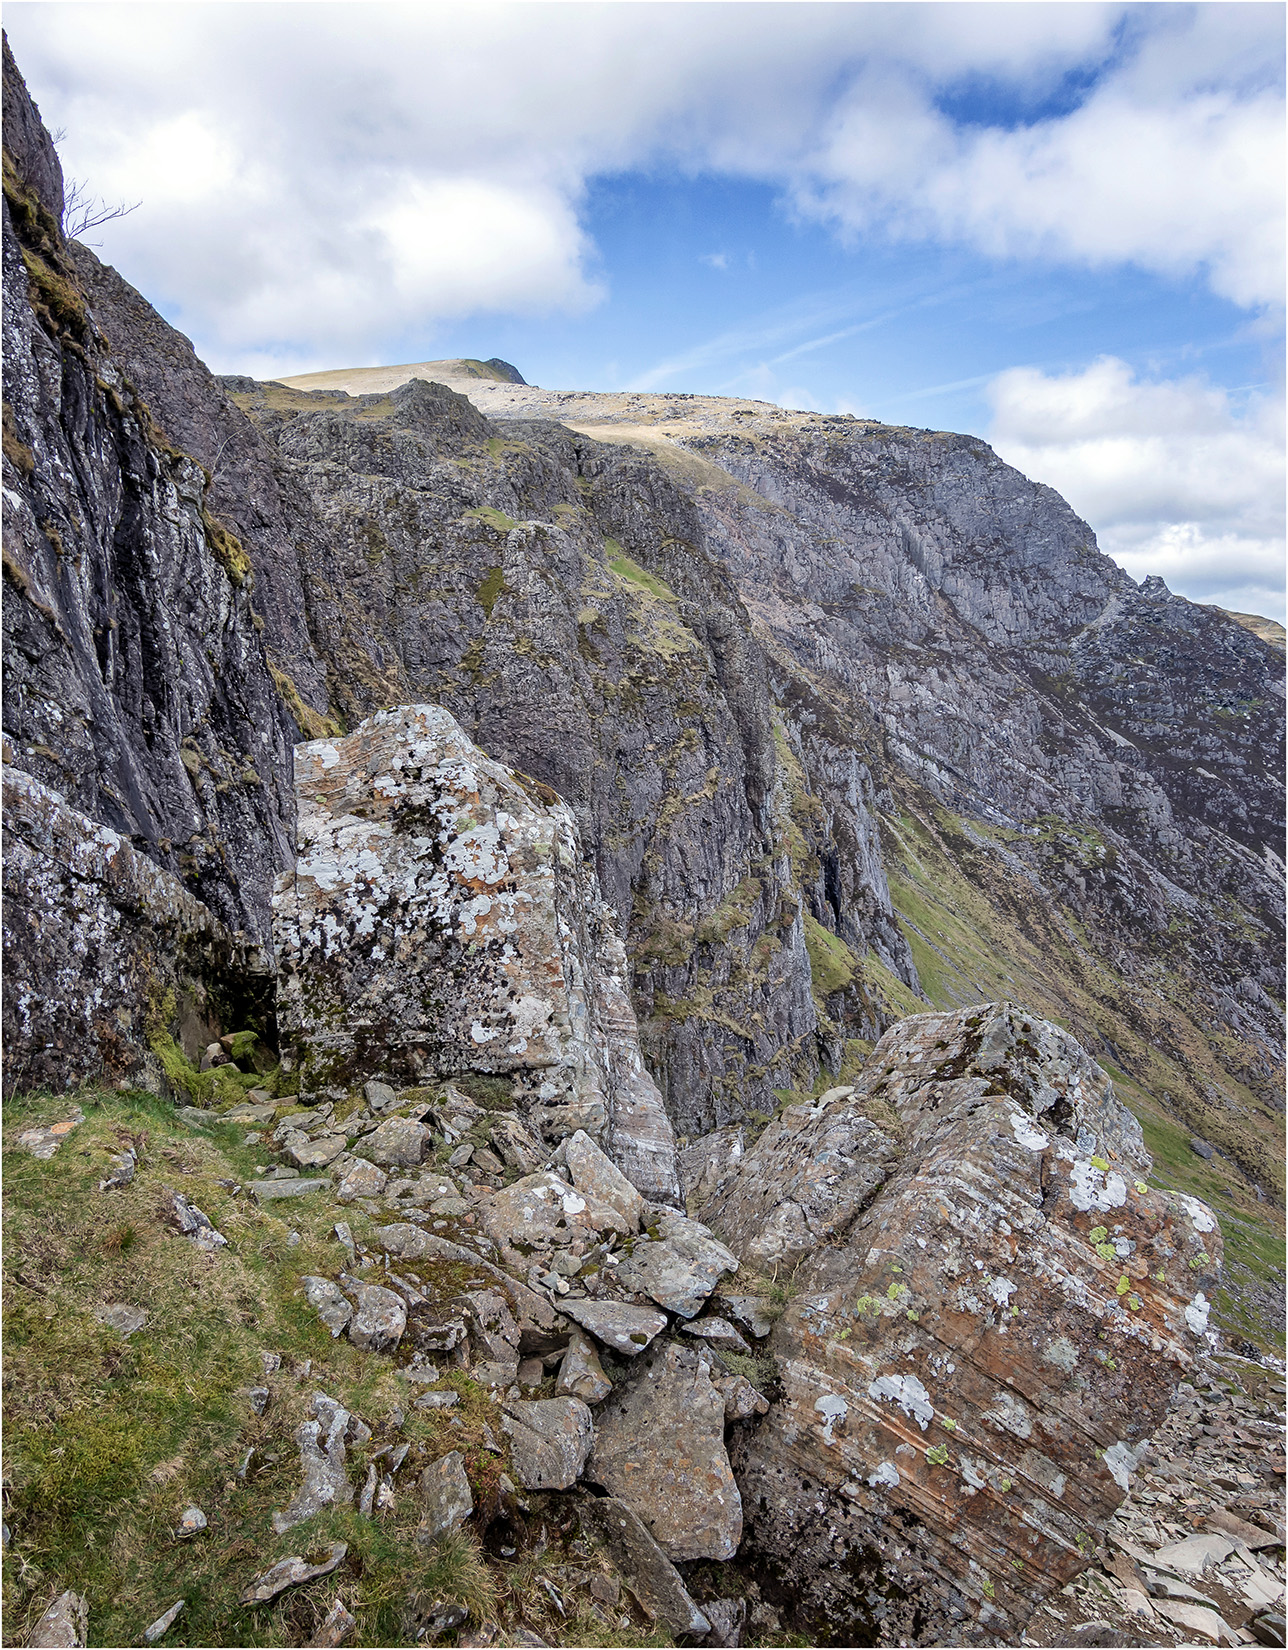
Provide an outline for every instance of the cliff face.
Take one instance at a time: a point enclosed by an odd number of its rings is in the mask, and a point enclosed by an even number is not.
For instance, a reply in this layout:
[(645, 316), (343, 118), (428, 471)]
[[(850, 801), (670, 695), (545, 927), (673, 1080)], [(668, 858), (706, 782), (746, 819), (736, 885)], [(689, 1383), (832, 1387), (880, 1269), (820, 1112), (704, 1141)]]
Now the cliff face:
[[(568, 802), (627, 945), (644, 1049), (678, 1131), (689, 1136), (777, 1104), (775, 1091), (852, 1070), (900, 1014), (1010, 995), (1060, 1019), (1262, 1183), (1280, 1174), (1258, 1145), (1278, 1066), (1276, 841), (1279, 660), (1272, 646), (1230, 618), (1126, 578), (1057, 495), (1025, 480), (977, 440), (711, 398), (553, 393), (443, 362), (443, 383), (335, 373), (295, 387), (213, 377), (136, 292), (81, 247), (58, 251), (93, 335), (97, 378), (121, 377), (121, 416), (69, 348), (13, 291), (14, 361), (60, 358), (42, 403), (35, 369), (11, 369), (32, 474), (15, 473), (16, 496), (73, 476), (69, 518), (99, 523), (87, 582), (130, 610), (77, 620), (87, 634), (134, 636), (118, 667), (30, 643), (46, 606), (68, 633), (66, 569), (35, 523), (60, 520), (48, 499), (30, 503), (19, 537), (37, 582), (14, 598), (8, 724), (17, 761), (175, 872), (230, 925), (263, 934), (271, 876), (289, 859), (289, 789), (280, 700), (303, 736), (320, 737), (402, 702), (439, 702), (487, 753), (551, 786)], [(150, 408), (153, 456), (176, 503), (134, 505), (64, 457), (90, 408), (117, 444), (128, 440), (130, 395)], [(140, 574), (127, 557), (171, 520), (202, 519), (201, 543), (165, 545)], [(24, 177), (45, 178), (57, 161), (11, 98)], [(53, 717), (107, 692), (111, 705), (68, 742)], [(232, 534), (255, 577), (239, 587), (213, 553)], [(187, 626), (172, 658), (147, 652)]]

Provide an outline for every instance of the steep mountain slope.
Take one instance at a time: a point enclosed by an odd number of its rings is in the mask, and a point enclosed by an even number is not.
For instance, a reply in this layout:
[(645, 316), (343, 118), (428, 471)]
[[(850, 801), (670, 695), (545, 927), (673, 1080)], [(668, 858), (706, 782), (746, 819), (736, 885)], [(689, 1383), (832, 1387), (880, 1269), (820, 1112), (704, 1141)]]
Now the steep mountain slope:
[[(375, 384), (347, 372), (311, 376), (306, 388), (215, 378), (137, 292), (57, 231), (58, 162), (14, 70), (6, 108), (6, 618), (6, 758), (179, 878), (229, 928), (263, 938), (272, 876), (291, 860), (288, 713), (302, 737), (332, 733), (387, 705), (440, 702), (484, 749), (567, 800), (629, 948), (643, 1046), (678, 1132), (692, 1137), (856, 1069), (885, 1027), (907, 1013), (1007, 996), (1062, 1022), (1119, 1071), (1141, 1116), (1242, 1217), (1264, 1222), (1258, 1191), (1280, 1188), (1280, 654), (1251, 627), (1123, 575), (1064, 503), (971, 439), (716, 398), (542, 392), (497, 360), (379, 369)], [(31, 1081), (18, 1033), (9, 1081)], [(1188, 1132), (1212, 1142), (1215, 1159), (1187, 1156)], [(120, 1031), (142, 1047), (141, 1010)]]

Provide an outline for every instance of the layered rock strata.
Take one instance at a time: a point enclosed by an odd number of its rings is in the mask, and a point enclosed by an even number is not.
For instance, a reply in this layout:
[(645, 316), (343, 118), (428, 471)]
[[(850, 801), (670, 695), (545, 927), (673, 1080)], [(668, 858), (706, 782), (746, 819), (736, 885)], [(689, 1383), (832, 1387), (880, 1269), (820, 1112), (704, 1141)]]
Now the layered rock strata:
[(674, 1139), (659, 1092), (644, 1068), (627, 986), (625, 953), (592, 869), (586, 866), (573, 814), (548, 788), (526, 781), (478, 751), (446, 710), (424, 705), (377, 713), (346, 737), (296, 747), (300, 858), (274, 894), (280, 1035), (300, 1067), (301, 1092), (316, 1099), (338, 1098), (366, 1078), (405, 1086), (468, 1072), (506, 1080), (539, 1134), (554, 1143), (583, 1129), (604, 1142), (617, 1166), (651, 1199), (679, 1200)]
[[(800, 1228), (812, 1234), (809, 1247), (790, 1249), (792, 1298), (769, 1343), (781, 1367), (782, 1398), (734, 1454), (754, 1549), (784, 1566), (792, 1588), (832, 1619), (954, 1643), (959, 1635), (998, 1639), (1022, 1626), (1035, 1603), (1076, 1576), (1129, 1487), (1132, 1471), (1195, 1354), (1209, 1347), (1208, 1312), (1222, 1251), (1215, 1215), (1195, 1199), (1149, 1189), (1139, 1176), (1149, 1165), (1137, 1124), (1115, 1098), (1111, 1081), (1069, 1036), (1007, 1004), (911, 1018), (887, 1032), (855, 1087), (789, 1110), (740, 1161), (706, 1208), (741, 1256), (763, 1253), (767, 1231), (779, 1246)], [(793, 1168), (795, 1213), (783, 1236), (777, 1194), (785, 1163)]]

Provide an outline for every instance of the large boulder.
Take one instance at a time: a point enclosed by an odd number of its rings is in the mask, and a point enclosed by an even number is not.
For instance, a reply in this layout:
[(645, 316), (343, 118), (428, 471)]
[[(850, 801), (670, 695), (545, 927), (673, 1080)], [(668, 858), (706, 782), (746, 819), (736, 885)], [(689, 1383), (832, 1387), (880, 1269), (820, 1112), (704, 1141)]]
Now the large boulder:
[[(799, 1185), (822, 1188), (800, 1199), (805, 1216), (828, 1209), (826, 1179), (813, 1173), (841, 1136), (862, 1140), (876, 1111), (882, 1138), (900, 1141), (900, 1157), (869, 1204), (800, 1261), (790, 1302), (768, 1343), (781, 1371), (781, 1399), (734, 1451), (754, 1548), (783, 1567), (786, 1584), (849, 1632), (875, 1631), (869, 1602), (882, 1596), (885, 1628), (927, 1642), (960, 1642), (963, 1630), (1010, 1642), (1038, 1602), (1077, 1575), (1130, 1484), (1130, 1476), (1180, 1377), (1207, 1342), (1207, 1313), (1222, 1247), (1214, 1215), (1195, 1199), (1147, 1189), (1141, 1132), (1103, 1073), (1068, 1034), (1007, 1004), (906, 1019), (883, 1037), (856, 1087), (794, 1122)], [(774, 1220), (772, 1185), (782, 1146), (766, 1133), (720, 1195), (728, 1207), (761, 1208), (762, 1230)], [(747, 1256), (760, 1237), (748, 1212), (730, 1241)], [(914, 1593), (921, 1621), (902, 1620), (896, 1600)]]
[(525, 780), (483, 754), (441, 707), (418, 705), (378, 712), (349, 735), (295, 747), (300, 850), (295, 870), (279, 878), (274, 899), (274, 934), (279, 966), (279, 1024), (286, 1050), (300, 1063), (302, 1094), (336, 1097), (369, 1078), (404, 1086), (473, 1071), (508, 1079), (535, 1129), (553, 1141), (586, 1129), (645, 1196), (673, 1204), (679, 1199), (674, 1137), (659, 1093), (642, 1064), (622, 945), (593, 870), (586, 865), (573, 813), (549, 789)]
[(725, 1400), (712, 1381), (711, 1360), (686, 1347), (664, 1340), (639, 1359), (631, 1379), (616, 1387), (596, 1411), (594, 1447), (584, 1476), (627, 1504), (638, 1516), (670, 1559), (731, 1559), (742, 1535), (742, 1503), (724, 1444)]

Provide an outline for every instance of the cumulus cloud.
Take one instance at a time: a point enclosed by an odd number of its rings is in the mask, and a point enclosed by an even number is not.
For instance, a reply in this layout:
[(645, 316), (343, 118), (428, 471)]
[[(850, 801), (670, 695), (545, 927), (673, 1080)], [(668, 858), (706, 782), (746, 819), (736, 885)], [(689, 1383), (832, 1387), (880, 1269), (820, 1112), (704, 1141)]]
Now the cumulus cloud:
[[(841, 231), (951, 239), (996, 255), (1138, 265), (1182, 277), (1204, 272), (1215, 290), (1244, 306), (1281, 297), (1281, 9), (1266, 5), (740, 5), (382, 4), (107, 4), (10, 4), (5, 19), (20, 62), (51, 124), (68, 128), (64, 160), (103, 197), (144, 201), (142, 210), (104, 230), (104, 253), (179, 318), (217, 366), (276, 360), (281, 368), (380, 358), (392, 340), (470, 312), (579, 311), (600, 296), (594, 253), (579, 220), (588, 179), (630, 167), (671, 167), (764, 180)], [(960, 112), (963, 89), (983, 85), (1009, 100), (1015, 116), (984, 125)], [(1069, 97), (1070, 74), (1091, 90)]]
[(1050, 375), (1026, 366), (1001, 373), (988, 386), (994, 417), (990, 437), (1000, 455), (1031, 478), (1052, 485), (1094, 527), (1101, 545), (1136, 579), (1159, 573), (1171, 588), (1198, 601), (1282, 616), (1284, 601), (1284, 411), (1282, 399), (1262, 392), (1240, 401), (1198, 376), (1167, 380), (1141, 379), (1123, 361), (1106, 356), (1083, 371)]

